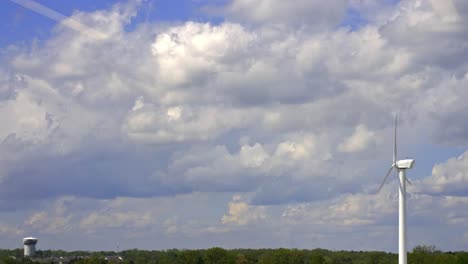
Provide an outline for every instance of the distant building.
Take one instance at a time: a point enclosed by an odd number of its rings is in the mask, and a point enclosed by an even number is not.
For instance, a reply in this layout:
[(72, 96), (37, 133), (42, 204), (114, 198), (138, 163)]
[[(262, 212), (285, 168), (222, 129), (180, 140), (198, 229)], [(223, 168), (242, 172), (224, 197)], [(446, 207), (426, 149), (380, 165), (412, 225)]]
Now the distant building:
[(64, 256), (66, 257), (60, 256), (53, 256), (55, 257), (36, 258), (32, 258), (31, 260), (37, 263), (45, 263), (64, 264), (68, 264), (76, 262), (76, 261), (88, 258), (88, 256)]
[(36, 251), (35, 245), (37, 244), (38, 239), (33, 237), (25, 237), (27, 238), (23, 238), (24, 252), (24, 256), (27, 257), (32, 257), (35, 255)]

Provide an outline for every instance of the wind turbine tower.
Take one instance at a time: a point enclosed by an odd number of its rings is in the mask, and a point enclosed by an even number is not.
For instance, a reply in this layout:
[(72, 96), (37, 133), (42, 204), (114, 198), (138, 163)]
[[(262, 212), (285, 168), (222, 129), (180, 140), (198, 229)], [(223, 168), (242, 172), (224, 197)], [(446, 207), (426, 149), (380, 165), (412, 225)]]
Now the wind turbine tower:
[(411, 183), (406, 176), (406, 170), (411, 169), (414, 165), (415, 160), (411, 159), (397, 160), (397, 118), (395, 115), (394, 145), (393, 158), (393, 162), (384, 179), (381, 185), (380, 184), (379, 193), (393, 169), (396, 169), (399, 173), (399, 260), (398, 264), (407, 264), (407, 249), (406, 245), (407, 239), (406, 229), (407, 225), (406, 216), (406, 183)]

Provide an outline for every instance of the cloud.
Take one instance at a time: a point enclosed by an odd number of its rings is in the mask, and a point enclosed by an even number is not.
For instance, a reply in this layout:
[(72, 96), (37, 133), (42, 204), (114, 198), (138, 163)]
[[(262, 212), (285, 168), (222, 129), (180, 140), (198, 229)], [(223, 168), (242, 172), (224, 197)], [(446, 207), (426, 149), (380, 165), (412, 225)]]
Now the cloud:
[(338, 149), (343, 152), (358, 152), (364, 150), (369, 147), (376, 146), (379, 140), (379, 139), (375, 132), (369, 131), (365, 125), (360, 125), (355, 128), (354, 133), (347, 139), (338, 146)]
[(59, 199), (55, 200), (51, 207), (46, 210), (41, 211), (37, 211), (31, 214), (24, 222), (24, 229), (29, 231), (33, 230), (38, 231), (43, 234), (62, 234), (71, 232), (73, 228), (74, 213), (70, 211), (70, 205), (77, 199), (73, 197), (60, 197)]
[(142, 227), (148, 227), (149, 225), (154, 223), (151, 215), (148, 213), (142, 215), (140, 212), (135, 213), (126, 211), (127, 212), (93, 212), (81, 220), (80, 225), (81, 229), (87, 232), (92, 232), (97, 230), (101, 228), (119, 228)]
[(233, 199), (228, 205), (229, 209), (227, 214), (223, 215), (221, 220), (222, 224), (231, 225), (229, 224), (242, 226), (245, 225), (250, 224), (266, 218), (264, 211), (264, 207), (260, 206), (252, 206), (242, 201), (240, 196), (237, 195), (233, 197)]
[(213, 139), (225, 132), (242, 125), (247, 121), (242, 118), (242, 111), (235, 109), (224, 109), (219, 112), (217, 107), (204, 107), (174, 106), (162, 109), (153, 105), (146, 104), (140, 106), (137, 110), (133, 110), (128, 116), (123, 128), (131, 139), (145, 143), (169, 143)]
[(4, 139), (11, 135), (16, 137), (19, 139), (33, 143), (38, 143), (44, 140), (53, 128), (49, 128), (46, 110), (35, 101), (33, 95), (26, 93), (19, 93), (14, 100), (7, 101), (0, 110), (3, 114), (3, 118), (8, 126), (3, 129), (0, 137)]
[(247, 31), (239, 24), (225, 23), (218, 26), (214, 26), (207, 24), (188, 22), (181, 26), (171, 28), (167, 31), (159, 34), (151, 45), (151, 51), (156, 60), (159, 67), (159, 72), (163, 77), (161, 80), (172, 86), (187, 84), (193, 85), (205, 82), (216, 73), (231, 69), (237, 65), (241, 66), (245, 55), (250, 53), (249, 48), (254, 48), (255, 35)]
[(396, 213), (397, 209), (394, 205), (397, 198), (395, 194), (385, 191), (385, 193), (376, 195), (368, 194), (347, 194), (329, 201), (320, 203), (305, 203), (288, 206), (283, 213), (282, 217), (289, 221), (306, 221), (321, 225), (346, 226), (346, 227), (359, 226), (367, 226), (382, 223), (388, 216)]
[[(377, 183), (375, 172), (386, 166), (389, 157), (386, 150), (376, 147), (392, 141), (392, 112), (402, 113), (400, 143), (408, 154), (431, 155), (431, 144), (449, 145), (446, 155), (453, 155), (468, 143), (466, 114), (466, 37), (465, 4), (455, 1), (440, 14), (429, 1), (404, 1), (394, 6), (388, 5), (365, 24), (355, 28), (339, 25), (353, 1), (260, 2), (232, 1), (222, 8), (226, 17), (221, 23), (185, 21), (177, 23), (129, 23), (138, 10), (132, 2), (93, 12), (76, 12), (70, 17), (106, 34), (99, 42), (60, 24), (43, 44), (28, 50), (10, 50), (0, 70), (0, 117), (4, 122), (0, 130), (0, 208), (3, 212), (20, 211), (24, 230), (74, 235), (86, 230), (96, 239), (117, 230), (134, 239), (158, 235), (164, 236), (175, 245), (182, 238), (196, 247), (201, 237), (235, 246), (252, 234), (264, 234), (257, 242), (278, 241), (277, 247), (286, 240), (279, 235), (296, 233), (302, 241), (312, 241), (303, 231), (310, 227), (331, 246), (338, 240), (327, 236), (339, 236), (326, 226), (332, 226), (355, 238), (368, 232), (377, 241), (381, 240), (396, 207), (384, 200), (395, 202), (395, 193), (384, 193), (383, 197), (367, 194), (369, 182)], [(450, 212), (464, 206), (463, 157), (435, 166), (432, 176), (416, 181), (422, 189), (412, 197), (415, 206), (421, 206), (412, 214), (421, 223), (430, 218), (429, 224), (448, 223), (462, 227), (464, 214)], [(436, 220), (428, 205), (432, 200), (437, 204), (439, 212), (450, 217)], [(374, 1), (365, 1), (360, 13), (381, 6)], [(75, 197), (61, 210), (58, 201), (64, 197)], [(443, 18), (454, 9), (460, 15), (456, 20)], [(11, 220), (5, 220), (5, 226), (15, 226)], [(244, 198), (233, 197), (234, 192)]]
[(13, 238), (17, 237), (21, 235), (24, 235), (24, 231), (23, 230), (16, 227), (0, 223), (0, 234), (4, 235), (4, 236)]
[(96, 40), (103, 39), (106, 37), (104, 34), (86, 26), (79, 22), (73, 19), (68, 18), (64, 15), (49, 8), (37, 2), (30, 0), (11, 0), (11, 1), (28, 9), (58, 22), (62, 22), (64, 25), (82, 33)]
[[(373, 227), (390, 224), (396, 226), (398, 223), (398, 186), (394, 183), (390, 188), (386, 188), (378, 194), (345, 194), (333, 199), (320, 203), (314, 202), (302, 203), (294, 205), (287, 205), (282, 214), (282, 219), (291, 224), (295, 224), (314, 223), (314, 225), (326, 226), (330, 228), (338, 227), (355, 228), (361, 227), (373, 229)], [(466, 197), (441, 196), (434, 196), (422, 194), (417, 194), (410, 191), (408, 194), (407, 210), (408, 214), (409, 224), (412, 225), (420, 223), (421, 225), (436, 224), (465, 225), (468, 223), (463, 220), (466, 214), (461, 209), (468, 201)], [(439, 213), (433, 214), (434, 209)]]
[(434, 88), (426, 92), (425, 97), (426, 99), (421, 102), (420, 107), (421, 111), (426, 111), (430, 119), (431, 120), (435, 121), (434, 136), (437, 141), (446, 145), (458, 146), (466, 146), (468, 143), (468, 127), (462, 119), (461, 113), (468, 110), (466, 105), (464, 102), (467, 97), (465, 92), (463, 92), (468, 79), (468, 75), (464, 74), (457, 77), (447, 74), (440, 77), (440, 80)]
[[(389, 42), (394, 45), (403, 47), (414, 55), (414, 66), (424, 67), (424, 65), (437, 65), (447, 69), (454, 70), (458, 67), (466, 63), (458, 58), (466, 55), (465, 49), (458, 47), (451, 47), (451, 43), (455, 42), (460, 43), (464, 43), (466, 34), (466, 19), (454, 19), (458, 11), (464, 12), (467, 8), (466, 3), (458, 0), (456, 5), (452, 5), (453, 1), (440, 1), (413, 1), (403, 2), (388, 22), (382, 29), (382, 33), (386, 35)], [(421, 46), (421, 44), (428, 43), (435, 38), (440, 40), (430, 45)]]
[[(328, 247), (359, 248), (387, 248), (393, 251), (397, 251), (398, 239), (398, 186), (394, 183), (391, 188), (387, 188), (378, 194), (346, 194), (334, 199), (319, 203), (313, 202), (289, 205), (284, 209), (281, 215), (281, 226), (294, 226), (288, 231), (296, 233), (295, 237), (303, 236), (305, 241), (308, 236), (303, 232), (307, 229), (309, 233), (319, 234), (323, 244), (330, 243)], [(463, 234), (458, 233), (460, 229), (466, 228), (466, 215), (463, 209), (467, 201), (466, 197), (448, 197), (413, 194), (408, 192), (407, 209), (408, 228), (412, 231), (409, 239), (410, 247), (423, 244), (443, 244), (449, 248), (456, 248), (460, 245), (466, 243)], [(436, 228), (433, 232), (427, 233), (427, 228), (444, 226), (443, 231)], [(352, 244), (356, 239), (361, 239), (365, 245), (356, 246)], [(344, 234), (352, 239), (341, 239)], [(440, 241), (447, 239), (444, 244)], [(371, 245), (377, 242), (378, 245)], [(443, 234), (451, 233), (447, 236)]]
[(272, 0), (253, 1), (249, 0), (233, 0), (225, 7), (223, 11), (227, 16), (238, 20), (251, 22), (262, 25), (271, 23), (276, 24), (284, 24), (298, 26), (310, 25), (312, 27), (323, 28), (321, 27), (329, 28), (339, 24), (345, 12), (346, 5), (346, 1), (340, 0), (335, 0), (325, 3), (321, 1), (304, 1), (288, 2)]
[[(245, 139), (240, 142), (237, 151), (230, 151), (226, 146), (220, 145), (213, 147), (198, 147), (178, 153), (170, 159), (167, 180), (163, 180), (164, 184), (170, 186), (186, 186), (194, 191), (202, 191), (219, 190), (237, 192), (255, 192), (253, 200), (255, 204), (285, 203), (292, 200), (313, 199), (326, 197), (347, 188), (351, 176), (335, 175), (327, 173), (336, 173), (340, 167), (333, 164), (333, 159), (325, 143), (327, 139), (326, 135), (300, 134), (293, 134), (284, 139), (272, 144), (250, 143)], [(337, 180), (344, 183), (332, 185), (332, 183)], [(288, 185), (291, 188), (283, 188)]]
[[(33, 189), (29, 175), (37, 175), (35, 183), (50, 191), (46, 192), (30, 191), (29, 196), (40, 198), (67, 195), (107, 198), (122, 196), (144, 197), (201, 191), (254, 192), (254, 203), (284, 203), (327, 198), (356, 188), (359, 184), (351, 179), (355, 175), (367, 179), (369, 167), (353, 172), (353, 159), (372, 156), (364, 154), (377, 151), (372, 147), (380, 142), (381, 135), (391, 123), (386, 121), (397, 104), (411, 112), (419, 111), (427, 119), (426, 101), (416, 99), (422, 92), (441, 99), (439, 90), (447, 80), (448, 71), (442, 70), (437, 74), (418, 68), (419, 50), (409, 49), (405, 43), (394, 43), (398, 33), (386, 30), (390, 24), (397, 24), (415, 12), (419, 12), (419, 7), (398, 9), (399, 15), (386, 26), (368, 25), (356, 31), (325, 28), (320, 31), (292, 31), (279, 28), (251, 28), (241, 23), (227, 21), (217, 25), (206, 23), (187, 22), (163, 27), (137, 26), (132, 32), (124, 29), (136, 10), (130, 3), (128, 8), (119, 4), (107, 10), (90, 13), (77, 13), (72, 16), (111, 33), (106, 41), (90, 42), (77, 32), (59, 31), (42, 47), (28, 53), (20, 52), (10, 62), (17, 76), (4, 84), (14, 93), (0, 103), (0, 115), (9, 120), (1, 131), (3, 153), (14, 152), (15, 157), (3, 162), (4, 192), (10, 195), (17, 189)], [(364, 155), (356, 158), (344, 155), (356, 152)], [(452, 112), (464, 110), (461, 103), (456, 106)], [(55, 181), (57, 188), (47, 187), (49, 181)], [(308, 8), (323, 6), (313, 1)], [(127, 184), (128, 174), (133, 176), (133, 183)], [(454, 87), (453, 98), (462, 91)], [(251, 142), (237, 144), (247, 136)], [(330, 8), (338, 8), (340, 3), (334, 2)], [(339, 170), (349, 171), (344, 176)]]
[(419, 192), (437, 195), (467, 196), (468, 192), (468, 187), (466, 184), (468, 177), (467, 171), (468, 167), (468, 152), (466, 152), (457, 157), (452, 158), (443, 163), (435, 165), (432, 170), (432, 175), (423, 179), (416, 185)]
[(453, 1), (452, 0), (444, 1), (436, 0), (432, 0), (430, 1), (434, 10), (437, 14), (437, 15), (441, 17), (442, 21), (451, 23), (459, 21), (460, 17), (456, 8)]

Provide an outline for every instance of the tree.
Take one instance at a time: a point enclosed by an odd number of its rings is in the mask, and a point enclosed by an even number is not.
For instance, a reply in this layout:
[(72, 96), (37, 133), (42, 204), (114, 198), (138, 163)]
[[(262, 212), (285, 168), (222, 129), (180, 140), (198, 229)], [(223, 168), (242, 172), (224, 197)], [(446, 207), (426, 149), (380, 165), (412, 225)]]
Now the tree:
[(16, 258), (8, 256), (6, 257), (1, 260), (0, 261), (1, 264), (12, 264), (21, 263), (17, 261)]
[(464, 264), (468, 263), (468, 252), (460, 252), (456, 254), (456, 262), (454, 263), (459, 264)]
[(432, 245), (428, 246), (429, 245), (420, 245), (415, 247), (414, 247), (412, 251), (408, 256), (408, 260), (410, 263), (419, 264), (426, 264), (433, 263), (435, 253), (437, 252), (436, 247)]
[(181, 260), (181, 263), (188, 264), (203, 264), (203, 258), (200, 252), (201, 251), (195, 250), (183, 250), (185, 251), (181, 251), (179, 255), (179, 259)]
[(242, 254), (238, 254), (236, 258), (236, 262), (234, 263), (239, 264), (247, 264), (248, 262), (247, 258)]
[(323, 264), (325, 263), (325, 259), (324, 256), (316, 253), (314, 255), (313, 253), (310, 259), (310, 264)]
[(304, 263), (304, 257), (303, 252), (300, 251), (296, 249), (287, 249), (281, 248), (272, 251), (267, 254), (263, 255), (259, 262), (259, 263), (278, 264), (287, 264), (291, 263), (296, 264)]
[(218, 247), (214, 247), (209, 249), (205, 251), (204, 258), (204, 262), (207, 264), (227, 264), (234, 263), (234, 258), (231, 258), (226, 250)]

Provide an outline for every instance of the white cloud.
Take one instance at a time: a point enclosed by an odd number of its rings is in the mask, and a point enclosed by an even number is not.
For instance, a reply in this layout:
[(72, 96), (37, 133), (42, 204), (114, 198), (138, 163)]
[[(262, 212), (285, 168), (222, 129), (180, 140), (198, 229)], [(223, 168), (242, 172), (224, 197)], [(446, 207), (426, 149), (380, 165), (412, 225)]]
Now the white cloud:
[[(283, 220), (291, 224), (300, 224), (311, 223), (329, 228), (354, 228), (361, 227), (372, 229), (375, 227), (389, 224), (397, 226), (398, 222), (398, 187), (392, 184), (392, 188), (386, 188), (377, 194), (345, 194), (337, 198), (325, 201), (320, 203), (316, 202), (303, 203), (295, 205), (290, 205), (286, 207), (282, 214)], [(408, 194), (407, 207), (409, 225), (413, 226), (417, 226), (420, 221), (424, 221), (425, 225), (429, 224), (462, 226), (468, 224), (466, 220), (467, 215), (462, 208), (466, 206), (468, 199), (465, 197), (441, 196), (434, 196), (411, 193), (411, 189)]]
[(3, 115), (2, 120), (4, 120), (6, 125), (3, 128), (1, 132), (0, 137), (3, 140), (9, 136), (13, 135), (18, 138), (33, 143), (38, 143), (44, 140), (53, 128), (49, 128), (48, 123), (46, 110), (39, 103), (35, 101), (33, 96), (27, 93), (19, 93), (14, 100), (10, 100), (4, 103), (0, 106), (0, 110)]
[[(249, 191), (269, 184), (273, 181), (292, 180), (310, 184), (322, 181), (330, 182), (330, 177), (337, 179), (337, 175), (329, 176), (326, 172), (334, 170), (332, 160), (326, 135), (301, 134), (288, 135), (287, 140), (280, 139), (275, 143), (268, 144), (241, 142), (238, 150), (233, 152), (223, 145), (190, 149), (173, 156), (170, 160), (168, 172), (170, 176), (164, 182), (170, 185), (187, 185), (198, 191), (207, 191), (211, 189), (237, 191)], [(287, 188), (280, 192), (289, 192)]]
[[(267, 177), (276, 176), (281, 184), (296, 184), (320, 179), (328, 196), (343, 190), (334, 186), (347, 186), (351, 176), (338, 175), (338, 166), (332, 164), (346, 153), (362, 152), (381, 142), (376, 130), (383, 133), (390, 123), (385, 121), (399, 104), (404, 110), (421, 112), (425, 118), (426, 101), (418, 96), (423, 93), (439, 98), (448, 73), (442, 68), (437, 75), (431, 70), (417, 68), (420, 51), (409, 48), (408, 43), (394, 41), (404, 33), (386, 30), (425, 6), (399, 7), (397, 16), (384, 25), (368, 25), (356, 31), (350, 31), (340, 28), (323, 28), (318, 31), (288, 30), (284, 28), (249, 27), (241, 23), (227, 22), (217, 25), (189, 22), (154, 29), (148, 25), (129, 32), (124, 29), (135, 9), (118, 6), (109, 10), (90, 13), (77, 13), (76, 17), (109, 33), (108, 39), (100, 42), (90, 42), (76, 32), (60, 31), (42, 47), (16, 55), (10, 63), (23, 79), (15, 81), (17, 94), (3, 105), (15, 103), (24, 113), (23, 129), (19, 123), (23, 119), (18, 116), (0, 131), (0, 135), (33, 136), (45, 146), (28, 152), (27, 160), (37, 164), (37, 153), (50, 162), (58, 160), (67, 166), (77, 166), (71, 157), (90, 164), (75, 181), (82, 184), (88, 175), (99, 175), (100, 184), (112, 186), (129, 196), (149, 195), (197, 190), (268, 190)], [(136, 176), (135, 186), (123, 184), (124, 172), (105, 165), (91, 154), (107, 160), (114, 160), (115, 148), (119, 148), (119, 162)], [(49, 170), (41, 176), (56, 179), (65, 169), (78, 173), (77, 167), (56, 169), (50, 165)], [(316, 8), (330, 4), (329, 8), (340, 8), (342, 2), (304, 2), (304, 8)], [(155, 154), (155, 165), (129, 158), (135, 155), (148, 157)], [(20, 164), (8, 163), (4, 173), (16, 174)], [(232, 145), (245, 135), (252, 138), (254, 144)], [(162, 183), (159, 191), (148, 191), (147, 182)], [(354, 156), (340, 163), (350, 170)], [(234, 2), (228, 7), (253, 5), (249, 2)], [(265, 14), (275, 14), (275, 5), (266, 8)], [(446, 102), (456, 113), (465, 109)], [(453, 99), (462, 93), (460, 88), (453, 88)], [(159, 145), (150, 151), (145, 145), (149, 143)], [(90, 193), (97, 196), (100, 187)], [(282, 3), (289, 9), (297, 6)], [(366, 174), (368, 168), (362, 168), (361, 174)], [(15, 101), (30, 104), (29, 108)], [(3, 116), (10, 116), (5, 107)], [(350, 129), (356, 129), (350, 137)]]
[(213, 26), (206, 24), (189, 22), (181, 26), (170, 28), (169, 30), (158, 35), (155, 41), (151, 45), (151, 50), (159, 68), (159, 73), (161, 77), (162, 85), (179, 85), (186, 84), (195, 85), (197, 81), (204, 82), (206, 77), (209, 77), (218, 72), (231, 69), (242, 62), (242, 58), (247, 54), (250, 46), (255, 39), (255, 35), (248, 32), (241, 26), (237, 24), (225, 23), (218, 26)]
[(39, 211), (32, 214), (24, 223), (27, 227), (39, 232), (43, 234), (64, 234), (72, 231), (74, 223), (73, 220), (73, 212), (69, 212), (69, 204), (74, 202), (75, 198), (71, 197), (63, 197), (56, 200), (50, 210), (46, 211)]
[(365, 125), (361, 124), (361, 125), (356, 126), (354, 133), (348, 138), (338, 146), (339, 151), (346, 152), (357, 152), (365, 150), (370, 147), (374, 147), (379, 143), (380, 139), (376, 133), (372, 131), (369, 131)]
[(433, 127), (433, 136), (438, 142), (446, 145), (461, 146), (465, 146), (468, 142), (468, 127), (461, 113), (468, 111), (468, 107), (465, 102), (468, 98), (465, 88), (468, 83), (468, 75), (465, 73), (459, 76), (455, 76), (453, 72), (439, 73), (436, 72), (439, 78), (433, 88), (425, 92), (424, 97), (426, 99), (420, 101), (417, 107), (419, 112), (424, 112), (430, 121), (434, 122)]
[(452, 195), (467, 196), (468, 192), (468, 152), (466, 152), (456, 158), (452, 158), (443, 163), (435, 165), (432, 170), (432, 175), (417, 182), (416, 189), (421, 192), (426, 193), (440, 195)]
[(162, 208), (156, 207), (149, 210), (146, 206), (153, 202), (149, 199), (147, 200), (135, 198), (117, 198), (115, 199), (105, 200), (99, 201), (99, 205), (94, 210), (84, 213), (77, 224), (82, 231), (89, 233), (97, 233), (103, 229), (116, 229), (125, 228), (129, 234), (134, 231), (149, 230), (153, 227), (160, 224), (160, 217), (157, 216), (157, 212)]
[(127, 133), (130, 138), (136, 141), (154, 143), (168, 143), (198, 140), (204, 140), (213, 139), (225, 132), (237, 127), (242, 126), (250, 120), (242, 118), (243, 111), (235, 109), (224, 109), (220, 110), (216, 107), (212, 106), (200, 107), (178, 106), (162, 108), (146, 104), (136, 110), (129, 113), (126, 122), (123, 126), (123, 130)]
[[(466, 76), (466, 22), (463, 15), (466, 6), (461, 2), (402, 1), (390, 14), (390, 4), (368, 24), (352, 29), (338, 26), (347, 7), (369, 12), (383, 5), (374, 1), (361, 1), (365, 7), (356, 7), (358, 1), (236, 1), (224, 6), (225, 22), (216, 25), (189, 21), (176, 24), (128, 24), (135, 11), (134, 2), (94, 13), (76, 12), (72, 18), (105, 33), (107, 38), (97, 41), (60, 25), (43, 44), (26, 51), (18, 49), (0, 67), (0, 117), (4, 122), (0, 129), (1, 209), (21, 208), (28, 211), (24, 227), (54, 233), (75, 234), (85, 229), (96, 234), (128, 229), (126, 236), (145, 237), (145, 229), (152, 235), (164, 235), (171, 239), (216, 236), (239, 242), (243, 232), (270, 220), (266, 212), (284, 211), (285, 218), (299, 223), (297, 228), (305, 228), (310, 221), (324, 228), (330, 225), (342, 229), (349, 227), (365, 230), (369, 226), (386, 226), (385, 217), (393, 216), (396, 208), (381, 197), (363, 193), (377, 166), (389, 156), (377, 146), (392, 133), (391, 112), (403, 112), (401, 144), (417, 155), (429, 153), (426, 143), (465, 147), (468, 141)], [(415, 217), (435, 218), (428, 204), (434, 199), (440, 213), (449, 217), (437, 220), (454, 226), (463, 225), (465, 215), (457, 211), (465, 204), (463, 197), (431, 197), (426, 194), (465, 196), (464, 157), (435, 166), (432, 176), (418, 182), (426, 195), (414, 195)], [(69, 209), (58, 211), (51, 205), (42, 210), (30, 209), (23, 200), (50, 201), (69, 194), (76, 198)], [(295, 230), (295, 226), (270, 223), (265, 232)], [(246, 200), (231, 199), (233, 192), (240, 193)], [(329, 230), (318, 233), (326, 241)], [(201, 218), (194, 209), (205, 212)], [(165, 203), (158, 208), (155, 201)]]
[(328, 28), (338, 25), (343, 17), (346, 6), (346, 1), (342, 0), (335, 0), (326, 2), (315, 0), (300, 0), (293, 2), (288, 1), (268, 0), (255, 1), (249, 0), (234, 0), (226, 7), (224, 11), (227, 15), (243, 21), (247, 20), (261, 25), (268, 24), (284, 24), (298, 26), (307, 26), (321, 28), (323, 27)]
[(152, 217), (149, 213), (141, 214), (141, 212), (130, 212), (126, 211), (124, 212), (93, 212), (80, 221), (80, 226), (84, 231), (91, 232), (91, 230), (95, 231), (100, 228), (120, 228), (139, 227), (141, 228), (146, 227), (154, 223)]
[(0, 234), (7, 237), (15, 238), (17, 237), (25, 234), (24, 230), (20, 229), (20, 228), (0, 223)]
[(241, 163), (243, 167), (252, 168), (256, 168), (261, 167), (264, 162), (269, 158), (269, 155), (259, 143), (257, 143), (252, 146), (248, 145), (242, 145), (239, 154), (240, 163)]
[(307, 203), (288, 206), (282, 215), (285, 220), (294, 222), (299, 221), (309, 222), (321, 225), (344, 226), (359, 226), (382, 223), (380, 222), (390, 215), (394, 214), (397, 210), (395, 203), (397, 196), (386, 191), (384, 193), (376, 194), (345, 194), (335, 199), (319, 203)]
[(432, 0), (430, 1), (434, 10), (437, 14), (442, 20), (444, 22), (452, 23), (460, 20), (460, 17), (456, 8), (454, 4), (453, 0), (448, 0), (444, 1), (440, 0)]
[(265, 208), (261, 206), (253, 206), (243, 201), (239, 195), (235, 195), (232, 200), (228, 205), (228, 213), (222, 216), (221, 222), (228, 225), (230, 224), (242, 226), (256, 222), (266, 218), (265, 212)]

